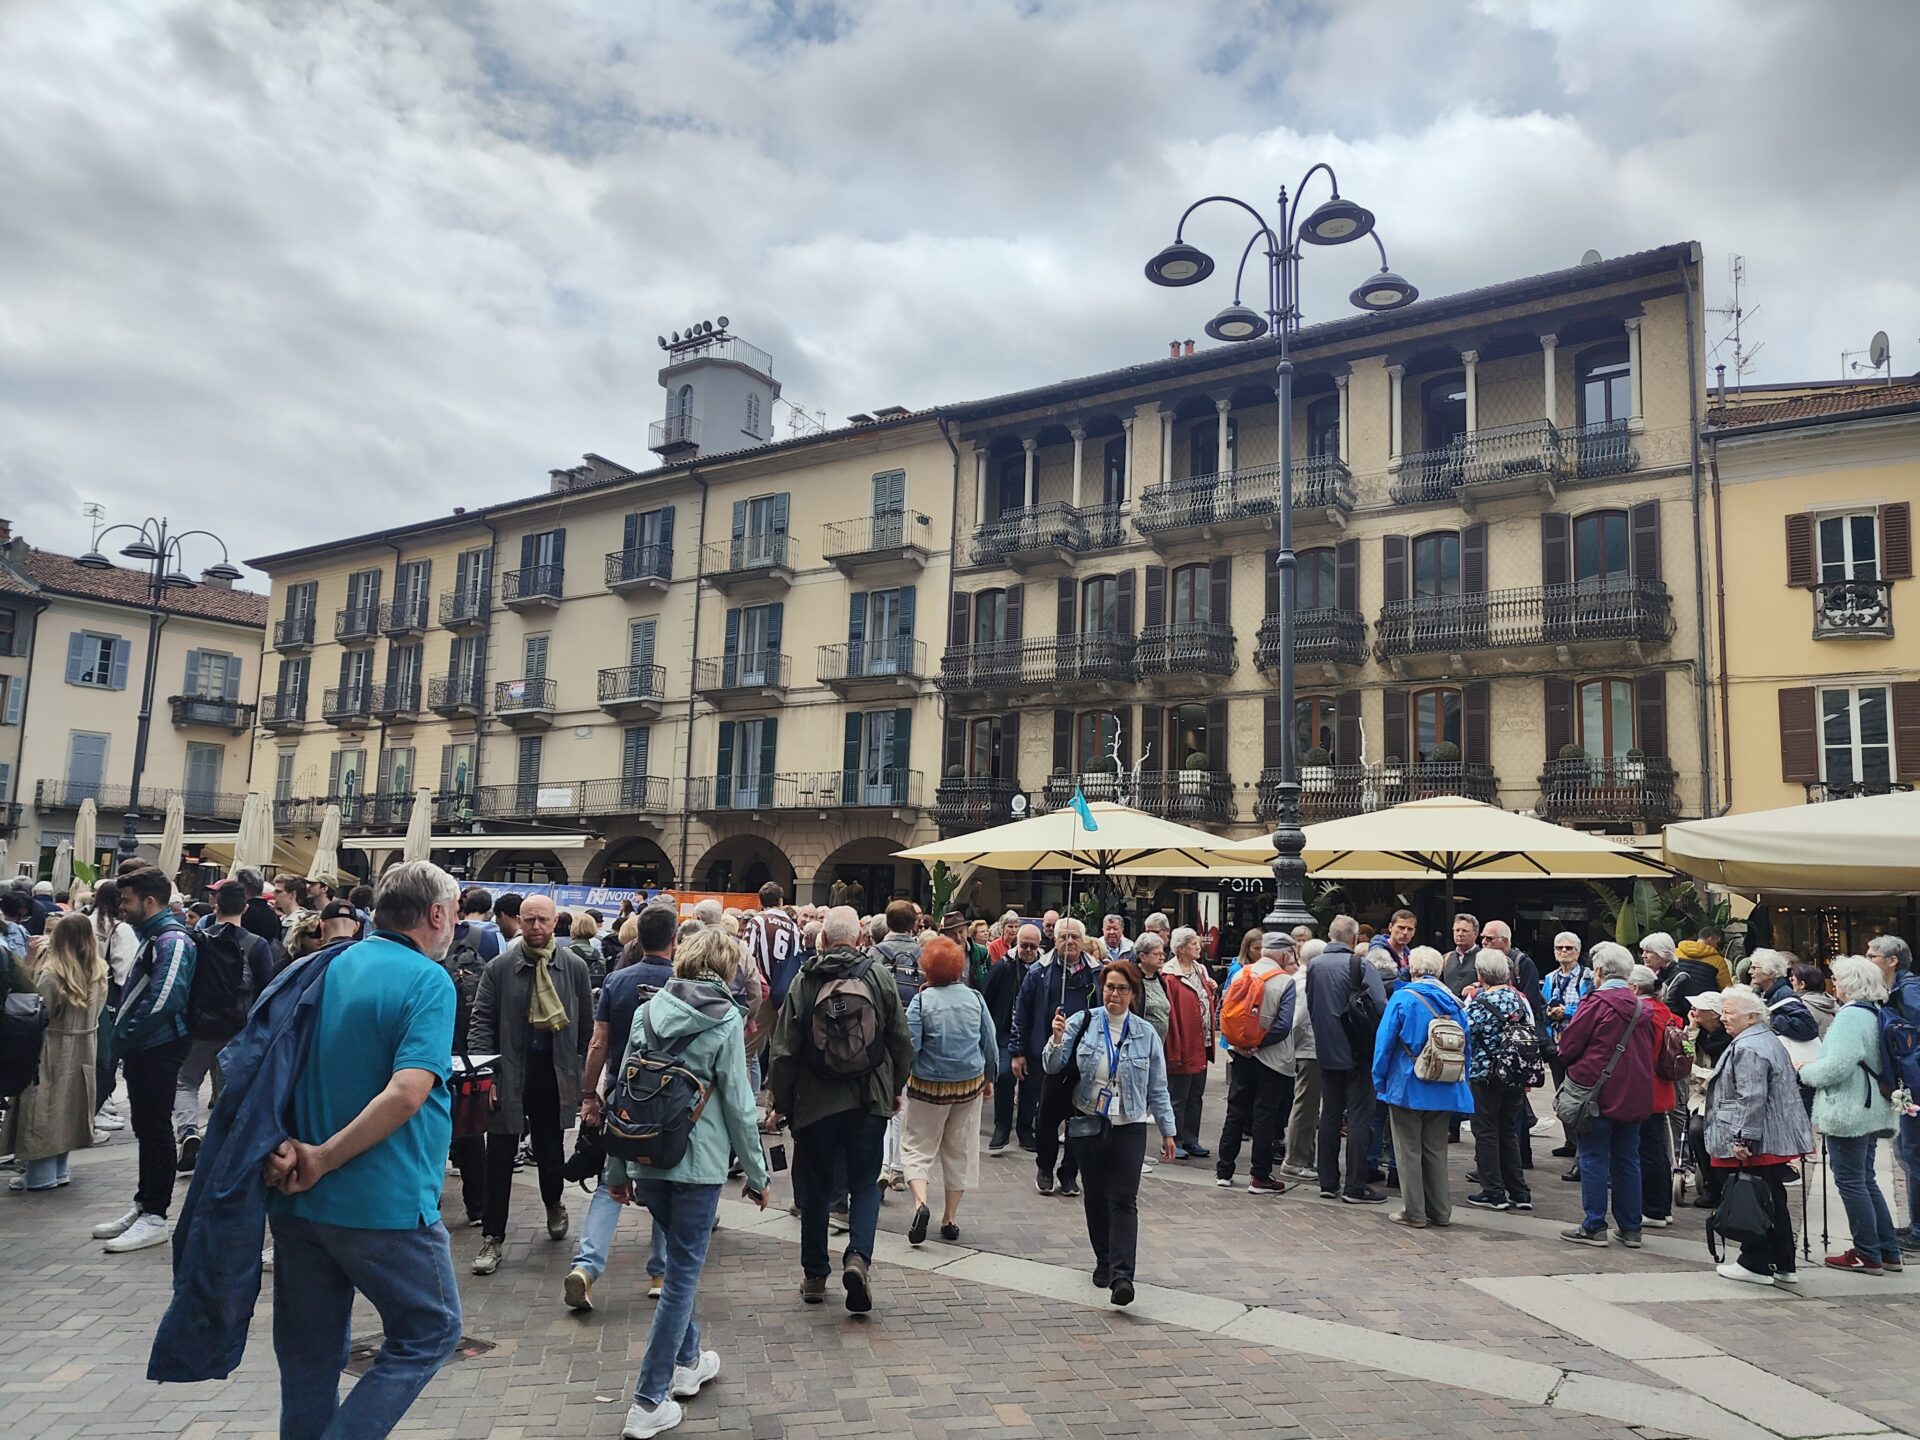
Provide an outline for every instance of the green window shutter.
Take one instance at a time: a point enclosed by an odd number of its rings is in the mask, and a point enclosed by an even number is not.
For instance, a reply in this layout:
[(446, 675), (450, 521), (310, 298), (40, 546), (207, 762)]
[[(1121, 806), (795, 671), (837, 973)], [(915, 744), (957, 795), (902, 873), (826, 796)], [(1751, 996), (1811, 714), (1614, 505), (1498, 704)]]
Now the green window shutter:
[(731, 786), (734, 766), (735, 721), (721, 721), (718, 728), (718, 750), (717, 754), (714, 803), (719, 804)]
[(912, 712), (908, 707), (894, 710), (892, 742), (892, 799), (895, 804), (906, 804), (909, 798), (910, 757)]
[(760, 773), (759, 777), (760, 791), (759, 803), (766, 807), (773, 803), (778, 721), (772, 717), (763, 722), (761, 733)]
[(186, 654), (185, 673), (180, 694), (190, 696), (196, 694), (200, 679), (202, 651), (191, 648)]
[(113, 646), (109, 688), (121, 690), (126, 689), (131, 649), (131, 642), (125, 639), (114, 639)]

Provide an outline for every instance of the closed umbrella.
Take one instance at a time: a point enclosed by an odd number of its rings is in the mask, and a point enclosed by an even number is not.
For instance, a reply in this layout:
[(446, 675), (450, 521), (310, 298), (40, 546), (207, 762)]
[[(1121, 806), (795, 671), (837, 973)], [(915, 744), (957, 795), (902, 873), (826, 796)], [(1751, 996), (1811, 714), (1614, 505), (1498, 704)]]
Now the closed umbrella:
[(82, 801), (76, 817), (73, 844), (73, 857), (93, 871), (97, 866), (98, 833), (96, 802), (91, 796)]
[(430, 788), (422, 787), (416, 790), (401, 858), (403, 862), (430, 860), (432, 851), (433, 792)]
[(232, 852), (232, 869), (237, 870), (243, 868), (262, 868), (270, 857), (262, 852), (260, 818), (260, 809), (263, 799), (257, 792), (248, 792), (244, 800)]
[(1899, 792), (1669, 824), (1664, 832), (1664, 854), (1670, 865), (1690, 875), (1740, 891), (1823, 896), (1912, 894), (1920, 890), (1920, 793)]
[(162, 835), (158, 847), (157, 866), (171, 881), (180, 869), (184, 845), (185, 813), (183, 796), (176, 794), (167, 799)]
[(320, 879), (332, 885), (338, 878), (338, 851), (340, 842), (341, 818), (339, 807), (333, 803), (325, 806), (314, 856), (308, 872), (309, 878)]
[(70, 891), (73, 873), (72, 867), (73, 843), (69, 840), (61, 840), (57, 845), (52, 865), (51, 880), (56, 893)]

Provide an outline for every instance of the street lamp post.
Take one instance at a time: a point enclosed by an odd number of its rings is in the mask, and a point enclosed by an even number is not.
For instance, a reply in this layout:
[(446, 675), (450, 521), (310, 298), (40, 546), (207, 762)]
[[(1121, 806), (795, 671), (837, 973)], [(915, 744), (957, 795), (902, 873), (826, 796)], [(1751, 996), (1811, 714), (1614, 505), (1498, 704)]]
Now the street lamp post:
[(133, 531), (135, 538), (120, 552), (124, 557), (148, 564), (148, 607), (149, 628), (128, 805), (116, 851), (121, 861), (135, 857), (138, 845), (142, 787), (156, 681), (159, 638), (164, 619), (162, 600), (168, 590), (193, 588), (197, 583), (181, 566), (182, 542), (196, 536), (207, 538), (220, 548), (222, 559), (204, 572), (207, 578), (229, 581), (242, 579), (242, 572), (231, 564), (225, 543), (204, 529), (173, 533), (165, 519), (149, 517), (138, 525), (122, 524), (110, 527), (95, 538), (94, 546), (76, 562), (89, 569), (114, 569), (113, 563), (100, 549), (101, 542), (118, 531)]
[[(1262, 923), (1268, 932), (1315, 924), (1305, 904), (1304, 834), (1301, 822), (1293, 664), (1295, 611), (1293, 528), (1293, 369), (1289, 354), (1289, 338), (1299, 323), (1299, 266), (1302, 244), (1337, 245), (1372, 236), (1381, 257), (1381, 270), (1349, 296), (1356, 308), (1376, 312), (1398, 309), (1415, 301), (1418, 290), (1391, 270), (1371, 212), (1340, 196), (1333, 169), (1321, 162), (1310, 168), (1292, 195), (1279, 191), (1277, 234), (1256, 207), (1233, 196), (1211, 195), (1195, 202), (1181, 215), (1173, 242), (1146, 264), (1147, 278), (1162, 286), (1185, 287), (1206, 279), (1215, 268), (1213, 258), (1183, 240), (1184, 224), (1199, 208), (1215, 202), (1236, 206), (1253, 217), (1256, 228), (1244, 247), (1236, 276), (1233, 302), (1205, 325), (1206, 334), (1221, 341), (1245, 343), (1272, 332), (1278, 344), (1275, 385), (1278, 405), (1280, 658), (1277, 687), (1283, 730), (1275, 811), (1275, 904)], [(1254, 247), (1264, 239), (1268, 272), (1267, 302), (1264, 315), (1241, 303), (1241, 287)], [(1326, 172), (1333, 197), (1300, 219), (1300, 197), (1317, 172)]]

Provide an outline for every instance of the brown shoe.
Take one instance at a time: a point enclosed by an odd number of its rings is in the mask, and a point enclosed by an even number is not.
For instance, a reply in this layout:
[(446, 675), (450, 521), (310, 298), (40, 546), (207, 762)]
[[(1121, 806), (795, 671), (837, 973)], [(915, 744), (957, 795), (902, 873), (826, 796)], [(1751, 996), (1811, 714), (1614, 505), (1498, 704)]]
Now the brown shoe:
[(804, 1276), (801, 1285), (801, 1296), (804, 1302), (810, 1305), (815, 1305), (823, 1303), (826, 1291), (826, 1277)]
[(873, 1308), (868, 1274), (869, 1266), (867, 1259), (857, 1254), (849, 1254), (845, 1261), (843, 1279), (846, 1292), (846, 1308), (850, 1313), (865, 1314)]

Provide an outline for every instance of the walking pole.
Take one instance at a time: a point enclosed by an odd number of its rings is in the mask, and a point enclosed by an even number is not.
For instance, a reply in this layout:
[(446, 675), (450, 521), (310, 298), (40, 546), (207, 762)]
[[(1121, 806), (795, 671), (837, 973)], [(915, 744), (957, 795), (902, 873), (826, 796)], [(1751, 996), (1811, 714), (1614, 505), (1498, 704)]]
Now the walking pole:
[[(1830, 1176), (1830, 1170), (1826, 1138), (1823, 1133), (1821, 1137), (1821, 1179), (1823, 1220), (1822, 1233), (1822, 1254), (1830, 1247), (1830, 1238), (1828, 1229), (1829, 1211), (1828, 1183)], [(1803, 1187), (1805, 1178), (1803, 1173)]]

